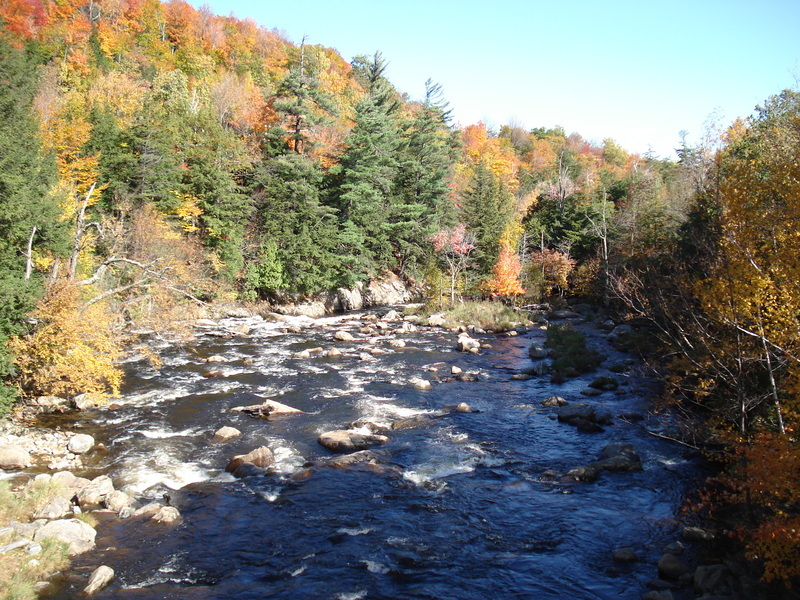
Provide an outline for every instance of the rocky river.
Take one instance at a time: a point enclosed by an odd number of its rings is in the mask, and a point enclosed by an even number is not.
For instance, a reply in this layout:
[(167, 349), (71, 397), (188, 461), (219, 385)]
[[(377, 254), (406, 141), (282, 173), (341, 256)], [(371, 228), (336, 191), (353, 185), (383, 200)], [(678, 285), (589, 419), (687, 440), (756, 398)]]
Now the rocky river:
[[(471, 332), (459, 352), (459, 334), (384, 309), (329, 317), (231, 318), (198, 323), (196, 341), (182, 344), (154, 339), (150, 343), (164, 359), (157, 371), (140, 355), (127, 360), (124, 393), (108, 407), (43, 416), (40, 425), (64, 432), (90, 434), (98, 445), (81, 457), (81, 475), (89, 479), (104, 475), (142, 506), (152, 502), (176, 508), (181, 518), (169, 524), (111, 511), (98, 512), (96, 549), (75, 556), (70, 576), (48, 597), (76, 598), (96, 566), (108, 565), (116, 578), (94, 597), (105, 599), (461, 599), (640, 599), (652, 591), (665, 548), (680, 538), (679, 506), (700, 469), (683, 447), (654, 435), (666, 427), (665, 416), (651, 413), (656, 384), (637, 361), (613, 348), (599, 324), (582, 318), (571, 319), (606, 358), (597, 372), (554, 384), (528, 350), (545, 342), (545, 327), (520, 328), (510, 334)], [(269, 454), (267, 462), (230, 464), (231, 459), (261, 448)], [(615, 378), (618, 389), (598, 390), (587, 385), (600, 374)], [(320, 443), (332, 431), (355, 445), (345, 448)], [(693, 596), (667, 580), (676, 598)], [(214, 437), (223, 426), (237, 430), (229, 436)], [(298, 412), (279, 414), (282, 405)]]

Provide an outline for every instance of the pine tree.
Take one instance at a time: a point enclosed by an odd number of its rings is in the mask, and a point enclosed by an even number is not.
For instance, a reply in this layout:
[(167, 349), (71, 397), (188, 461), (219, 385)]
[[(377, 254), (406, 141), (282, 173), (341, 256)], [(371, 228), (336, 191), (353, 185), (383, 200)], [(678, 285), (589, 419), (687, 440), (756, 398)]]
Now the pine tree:
[(397, 256), (400, 270), (411, 269), (423, 259), (428, 239), (436, 231), (455, 222), (454, 206), (450, 198), (449, 180), (459, 145), (458, 135), (449, 125), (450, 112), (443, 98), (441, 87), (428, 80), (426, 84), (426, 97), (413, 118), (404, 124), (399, 174), (393, 211), (392, 232), (397, 244)]
[(353, 267), (360, 271), (374, 272), (393, 267), (393, 240), (391, 223), (395, 182), (397, 176), (399, 139), (395, 115), (399, 106), (396, 92), (383, 75), (387, 64), (377, 52), (369, 62), (364, 58), (354, 61), (354, 68), (367, 89), (367, 95), (355, 106), (355, 125), (346, 142), (347, 148), (340, 161), (341, 180), (338, 204), (343, 230), (343, 241), (351, 254), (356, 256)]
[[(41, 282), (32, 268), (34, 253), (63, 252), (66, 248), (66, 231), (58, 219), (60, 211), (49, 190), (56, 180), (55, 159), (42, 153), (37, 122), (30, 109), (36, 89), (37, 67), (25, 52), (10, 45), (4, 37), (0, 35), (0, 377), (7, 377), (12, 371), (10, 357), (4, 345), (8, 336), (22, 331), (25, 327), (25, 315), (35, 307), (36, 299), (41, 293)], [(0, 413), (14, 395), (7, 386), (0, 386)]]

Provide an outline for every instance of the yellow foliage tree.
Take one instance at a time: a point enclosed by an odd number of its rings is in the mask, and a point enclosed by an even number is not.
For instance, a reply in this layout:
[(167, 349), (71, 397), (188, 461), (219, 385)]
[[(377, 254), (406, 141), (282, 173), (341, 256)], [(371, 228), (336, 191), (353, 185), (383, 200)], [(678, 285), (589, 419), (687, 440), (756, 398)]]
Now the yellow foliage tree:
[(71, 281), (53, 284), (33, 315), (38, 322), (35, 332), (27, 336), (14, 338), (10, 342), (10, 348), (16, 356), (15, 363), (19, 373), (19, 380), (25, 393), (32, 395), (53, 395), (65, 397), (73, 397), (79, 394), (87, 394), (99, 401), (118, 394), (123, 372), (115, 364), (120, 355), (119, 346), (112, 316), (105, 304), (100, 302), (87, 306), (81, 306), (78, 289)]

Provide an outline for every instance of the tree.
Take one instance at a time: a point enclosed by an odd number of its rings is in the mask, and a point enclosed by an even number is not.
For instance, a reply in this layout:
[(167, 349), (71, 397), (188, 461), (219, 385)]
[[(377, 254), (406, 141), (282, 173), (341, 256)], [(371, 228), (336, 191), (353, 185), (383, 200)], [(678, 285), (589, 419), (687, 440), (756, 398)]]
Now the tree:
[(467, 233), (465, 224), (460, 223), (454, 227), (442, 229), (430, 238), (433, 247), (445, 261), (450, 271), (450, 304), (455, 305), (455, 292), (458, 276), (467, 266), (471, 253), (475, 248), (474, 235)]
[(355, 124), (345, 143), (347, 148), (340, 159), (341, 178), (337, 205), (350, 252), (358, 258), (354, 268), (374, 273), (393, 267), (393, 247), (400, 244), (394, 225), (400, 215), (395, 215), (395, 185), (399, 167), (398, 158), (399, 140), (396, 119), (396, 113), (400, 105), (396, 92), (383, 75), (387, 64), (377, 52), (370, 61), (359, 59), (353, 63), (358, 77), (362, 79), (367, 90), (366, 96), (355, 105)]
[(455, 207), (451, 199), (450, 180), (459, 145), (458, 136), (449, 126), (450, 111), (444, 98), (441, 86), (427, 80), (424, 101), (413, 109), (412, 116), (401, 124), (401, 136), (403, 141), (400, 153), (400, 170), (398, 174), (394, 210), (393, 237), (396, 241), (396, 258), (401, 272), (413, 269), (425, 256), (429, 238), (436, 231), (455, 222)]
[[(42, 150), (38, 126), (31, 109), (37, 81), (37, 67), (25, 51), (13, 47), (4, 35), (0, 35), (0, 377), (5, 378), (13, 372), (9, 355), (5, 348), (7, 337), (27, 330), (26, 314), (35, 307), (36, 301), (42, 290), (40, 278), (32, 266), (46, 264), (47, 258), (66, 251), (66, 230), (59, 218), (61, 212), (52, 193), (57, 173), (53, 154), (49, 155)], [(15, 395), (13, 389), (3, 385), (0, 389), (0, 413)]]

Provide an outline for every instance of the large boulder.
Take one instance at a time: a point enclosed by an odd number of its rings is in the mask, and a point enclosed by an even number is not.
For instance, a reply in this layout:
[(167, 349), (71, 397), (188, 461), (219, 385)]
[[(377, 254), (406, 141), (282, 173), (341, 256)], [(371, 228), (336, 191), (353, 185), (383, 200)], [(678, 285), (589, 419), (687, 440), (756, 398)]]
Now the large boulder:
[(61, 519), (72, 514), (72, 505), (69, 500), (58, 495), (33, 513), (33, 519), (46, 519), (50, 520)]
[(642, 471), (641, 459), (634, 449), (632, 445), (625, 443), (613, 443), (603, 448), (599, 457), (599, 460), (593, 463), (603, 470), (612, 471)]
[(83, 553), (92, 550), (95, 545), (96, 531), (88, 524), (78, 519), (72, 518), (51, 521), (37, 530), (34, 535), (34, 541), (39, 542), (49, 539), (54, 539), (66, 543), (69, 548), (69, 554), (72, 555)]
[(265, 417), (290, 414), (303, 414), (305, 412), (287, 405), (271, 400), (266, 400), (258, 405), (235, 407), (230, 410), (233, 412), (243, 412), (260, 417)]
[(76, 434), (70, 438), (67, 444), (68, 451), (74, 454), (84, 454), (93, 448), (95, 444), (95, 440), (91, 435), (85, 434)]
[(355, 341), (353, 335), (346, 331), (342, 330), (335, 332), (333, 340), (347, 342)]
[(480, 349), (481, 345), (479, 341), (472, 338), (466, 334), (461, 334), (458, 339), (457, 343), (457, 347), (458, 351), (465, 352), (477, 353)]
[(318, 438), (318, 443), (330, 451), (338, 453), (348, 453), (367, 449), (371, 447), (384, 444), (388, 442), (388, 438), (382, 435), (358, 433), (353, 431), (345, 430), (335, 430), (321, 434)]
[(170, 506), (162, 506), (151, 519), (152, 521), (163, 524), (174, 524), (180, 522), (182, 518), (177, 508)]
[(549, 356), (549, 351), (542, 346), (534, 342), (530, 347), (528, 352), (530, 357), (535, 360), (546, 358)]
[(386, 272), (381, 277), (370, 280), (365, 286), (363, 291), (364, 307), (372, 307), (405, 304), (413, 301), (413, 293), (403, 281), (395, 274), (391, 272)]
[(557, 416), (559, 421), (569, 423), (576, 419), (581, 419), (589, 421), (594, 421), (596, 416), (595, 407), (582, 403), (573, 403), (560, 406), (557, 411)]
[(223, 426), (215, 432), (211, 442), (216, 443), (225, 443), (240, 436), (241, 436), (241, 431), (233, 427), (227, 426)]
[(665, 553), (661, 557), (658, 563), (658, 573), (660, 578), (670, 580), (677, 580), (683, 575), (689, 573), (689, 567), (673, 554)]
[(103, 565), (94, 570), (91, 575), (83, 592), (84, 595), (89, 596), (96, 594), (111, 583), (115, 577), (115, 573), (113, 569), (107, 566)]
[(110, 477), (106, 476), (98, 476), (88, 484), (80, 488), (77, 494), (78, 505), (82, 508), (99, 506), (110, 493), (114, 491), (113, 483)]
[(363, 288), (363, 283), (358, 281), (352, 289), (341, 288), (336, 291), (336, 301), (338, 309), (345, 312), (360, 310), (364, 307)]
[(233, 475), (241, 474), (246, 471), (241, 468), (247, 465), (264, 469), (274, 464), (275, 460), (272, 452), (267, 446), (262, 446), (246, 454), (234, 456), (226, 467), (226, 471), (235, 474)]
[(27, 468), (31, 466), (32, 462), (30, 454), (23, 448), (16, 446), (2, 446), (0, 449), (0, 468), (6, 470)]

